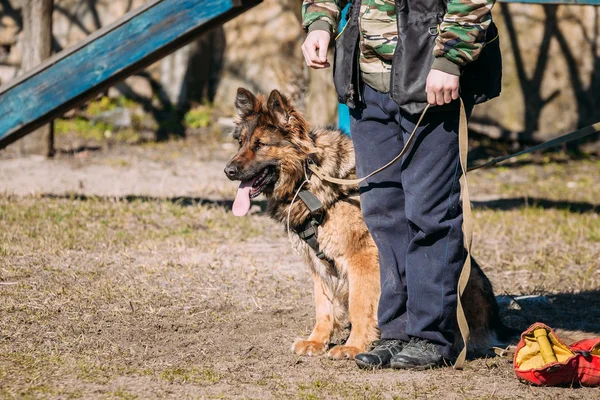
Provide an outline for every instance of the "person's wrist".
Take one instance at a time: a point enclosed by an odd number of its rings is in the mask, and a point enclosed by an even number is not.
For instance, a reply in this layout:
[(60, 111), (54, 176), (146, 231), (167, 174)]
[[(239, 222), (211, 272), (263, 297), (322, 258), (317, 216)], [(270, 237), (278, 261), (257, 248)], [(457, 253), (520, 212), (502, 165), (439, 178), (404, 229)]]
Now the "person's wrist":
[(308, 33), (317, 30), (325, 31), (331, 34), (332, 32), (332, 27), (327, 21), (323, 20), (317, 20), (312, 23), (308, 28)]
[(456, 64), (444, 57), (437, 57), (434, 61), (431, 68), (432, 69), (438, 70), (452, 75), (459, 76), (461, 75), (461, 70), (460, 65)]

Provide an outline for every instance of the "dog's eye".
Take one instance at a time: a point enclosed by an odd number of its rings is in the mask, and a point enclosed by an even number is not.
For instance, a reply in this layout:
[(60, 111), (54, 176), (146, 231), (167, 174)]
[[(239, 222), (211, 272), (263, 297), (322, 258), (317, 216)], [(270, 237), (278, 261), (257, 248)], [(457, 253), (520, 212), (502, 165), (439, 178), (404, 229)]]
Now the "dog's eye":
[(254, 146), (254, 150), (256, 151), (263, 147), (264, 147), (264, 143), (257, 141)]

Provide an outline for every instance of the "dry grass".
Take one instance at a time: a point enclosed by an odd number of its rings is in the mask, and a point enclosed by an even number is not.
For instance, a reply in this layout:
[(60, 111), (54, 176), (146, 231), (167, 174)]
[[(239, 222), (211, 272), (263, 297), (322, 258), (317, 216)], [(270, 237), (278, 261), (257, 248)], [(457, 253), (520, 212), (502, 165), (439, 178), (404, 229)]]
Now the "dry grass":
[[(225, 203), (208, 204), (141, 199), (18, 197), (0, 196), (0, 398), (174, 398), (423, 399), (584, 399), (600, 398), (596, 388), (535, 388), (517, 382), (507, 359), (482, 359), (469, 362), (464, 372), (447, 369), (423, 372), (361, 372), (350, 362), (336, 362), (321, 358), (299, 358), (288, 352), (292, 340), (309, 332), (313, 313), (308, 271), (289, 247), (283, 229), (258, 212), (247, 218), (233, 218)], [(473, 173), (470, 180), (476, 203), (476, 254), (500, 294), (547, 294), (552, 304), (539, 308), (524, 308), (513, 316), (519, 325), (541, 320), (566, 331), (583, 330), (588, 336), (600, 331), (600, 209), (600, 162), (594, 161), (506, 167)]]
[[(600, 206), (598, 202), (600, 198), (600, 161), (580, 161), (571, 163), (551, 163), (539, 165), (534, 164), (515, 168), (503, 167), (470, 174), (470, 184), (475, 190), (477, 198), (493, 198), (493, 200), (474, 202), (477, 207), (476, 243), (477, 253), (495, 270), (503, 271), (507, 276), (506, 282), (495, 280), (497, 289), (514, 293), (529, 293), (536, 290), (547, 293), (593, 290), (600, 287)], [(511, 276), (522, 276), (516, 282)]]

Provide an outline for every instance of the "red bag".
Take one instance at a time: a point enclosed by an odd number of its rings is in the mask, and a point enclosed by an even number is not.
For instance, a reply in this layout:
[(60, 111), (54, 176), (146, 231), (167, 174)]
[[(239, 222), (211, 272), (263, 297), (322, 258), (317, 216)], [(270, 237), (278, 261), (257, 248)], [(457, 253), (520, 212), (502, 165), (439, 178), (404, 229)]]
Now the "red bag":
[(600, 338), (582, 340), (568, 346), (559, 339), (551, 328), (541, 323), (535, 323), (522, 334), (514, 356), (514, 366), (516, 374), (519, 378), (536, 385), (552, 386), (561, 385), (572, 385), (595, 386), (600, 385)]

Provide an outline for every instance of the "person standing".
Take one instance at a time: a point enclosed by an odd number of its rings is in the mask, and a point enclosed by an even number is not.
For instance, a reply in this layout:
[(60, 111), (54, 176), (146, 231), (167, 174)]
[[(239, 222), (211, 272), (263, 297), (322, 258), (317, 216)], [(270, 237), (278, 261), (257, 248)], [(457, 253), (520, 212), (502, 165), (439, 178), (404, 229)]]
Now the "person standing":
[[(347, 104), (351, 111), (351, 136), (354, 144), (358, 177), (364, 176), (386, 164), (400, 152), (427, 104), (436, 105), (428, 111), (418, 129), (416, 140), (407, 154), (399, 161), (361, 184), (360, 188), (363, 217), (379, 251), (381, 294), (378, 310), (378, 322), (381, 338), (370, 351), (358, 354), (355, 359), (359, 367), (372, 369), (377, 368), (422, 369), (442, 366), (455, 360), (454, 337), (458, 278), (465, 260), (460, 200), (458, 132), (459, 113), (457, 100), (460, 93), (469, 115), (474, 105), (500, 95), (501, 62), (497, 31), (490, 12), (496, 0), (353, 0), (346, 26), (335, 40), (334, 81), (340, 102)], [(307, 66), (318, 69), (330, 67), (327, 50), (340, 18), (340, 11), (347, 2), (337, 0), (304, 0), (303, 5), (303, 27), (308, 33), (302, 48)]]

